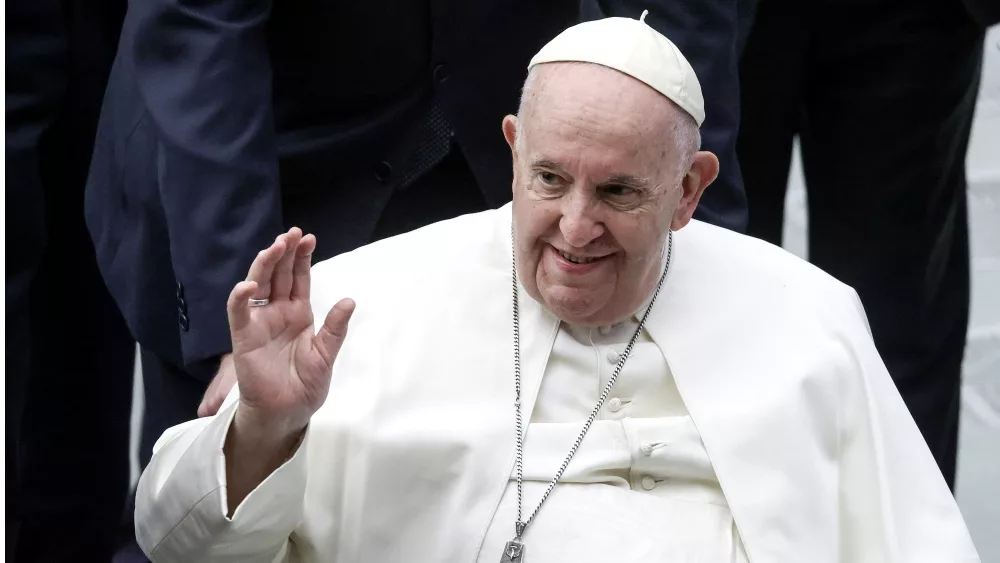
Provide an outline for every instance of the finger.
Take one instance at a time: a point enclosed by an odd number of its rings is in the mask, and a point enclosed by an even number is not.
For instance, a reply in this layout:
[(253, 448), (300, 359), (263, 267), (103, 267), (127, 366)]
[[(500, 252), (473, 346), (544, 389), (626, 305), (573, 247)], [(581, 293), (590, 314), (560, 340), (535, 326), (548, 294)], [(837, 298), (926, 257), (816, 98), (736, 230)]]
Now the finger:
[(285, 249), (284, 234), (277, 237), (270, 247), (259, 252), (251, 266), (247, 277), (247, 281), (253, 281), (257, 283), (257, 293), (251, 297), (262, 299), (269, 298), (271, 290), (271, 279), (275, 266), (283, 254)]
[(215, 400), (216, 398), (217, 383), (214, 379), (208, 388), (198, 408), (197, 413), (197, 417), (205, 417), (214, 415), (218, 409), (218, 401)]
[(350, 299), (342, 299), (329, 312), (323, 325), (314, 339), (314, 345), (326, 362), (331, 367), (347, 335), (348, 323), (355, 310), (355, 302)]
[(281, 299), (287, 299), (290, 295), (293, 283), (293, 268), (298, 245), (302, 237), (302, 231), (296, 227), (292, 227), (284, 236), (285, 244), (285, 250), (276, 265), (271, 280), (271, 292), (270, 299), (273, 301)]
[(223, 375), (221, 370), (225, 369), (225, 365), (220, 365), (220, 371), (213, 378), (205, 393), (199, 406), (197, 412), (198, 417), (205, 417), (214, 415), (217, 411), (219, 401), (216, 400), (218, 394), (220, 383)]
[(258, 284), (253, 281), (242, 281), (237, 284), (232, 291), (227, 303), (227, 310), (233, 344), (235, 346), (237, 340), (236, 336), (242, 332), (249, 324), (250, 320), (249, 299), (253, 297), (258, 290)]
[(298, 246), (296, 253), (293, 270), (293, 283), (290, 296), (293, 299), (304, 299), (308, 300), (310, 295), (310, 286), (312, 254), (316, 246), (316, 239), (312, 234), (304, 236)]
[(227, 389), (222, 388), (222, 384), (225, 380), (221, 382), (214, 381), (203, 398), (198, 410), (198, 416), (201, 417), (213, 416), (217, 414), (228, 393), (231, 388)]

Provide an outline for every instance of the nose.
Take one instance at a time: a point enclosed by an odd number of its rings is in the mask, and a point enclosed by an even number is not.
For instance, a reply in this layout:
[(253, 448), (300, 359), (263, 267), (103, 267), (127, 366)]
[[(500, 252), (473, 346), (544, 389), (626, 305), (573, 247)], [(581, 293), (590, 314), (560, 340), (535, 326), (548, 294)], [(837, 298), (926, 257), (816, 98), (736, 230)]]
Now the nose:
[(574, 195), (563, 200), (562, 216), (560, 220), (560, 230), (563, 237), (566, 242), (576, 248), (582, 248), (591, 242), (599, 238), (605, 231), (605, 227), (596, 217), (595, 202), (591, 201), (584, 197)]

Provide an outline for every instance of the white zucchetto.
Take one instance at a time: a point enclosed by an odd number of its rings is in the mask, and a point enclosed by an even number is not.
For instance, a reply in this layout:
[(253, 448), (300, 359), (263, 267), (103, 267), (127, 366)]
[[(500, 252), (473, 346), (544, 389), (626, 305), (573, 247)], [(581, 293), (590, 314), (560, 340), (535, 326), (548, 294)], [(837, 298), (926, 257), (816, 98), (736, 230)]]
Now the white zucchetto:
[(644, 22), (646, 11), (639, 20), (615, 17), (581, 23), (567, 29), (543, 47), (530, 61), (528, 69), (540, 64), (556, 62), (583, 62), (601, 65), (626, 74), (648, 85), (664, 95), (693, 117), (700, 127), (705, 118), (704, 101), (699, 81), (689, 62), (671, 41)]

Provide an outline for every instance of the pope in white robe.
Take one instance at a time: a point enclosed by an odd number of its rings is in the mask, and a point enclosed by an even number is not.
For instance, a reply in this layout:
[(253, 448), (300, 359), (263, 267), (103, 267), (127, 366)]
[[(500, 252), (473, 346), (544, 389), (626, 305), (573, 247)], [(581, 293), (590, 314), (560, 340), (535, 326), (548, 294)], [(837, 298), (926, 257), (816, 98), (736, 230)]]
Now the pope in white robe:
[(502, 122), (514, 159), (513, 203), (503, 208), (446, 221), (309, 266), (315, 239), (293, 228), (261, 253), (228, 302), (238, 384), (218, 414), (174, 427), (162, 437), (137, 489), (136, 524), (139, 543), (154, 562), (429, 563), (433, 562), (970, 563), (979, 561), (958, 508), (875, 348), (856, 292), (805, 262), (763, 242), (690, 220), (699, 198), (719, 170), (714, 154), (697, 150), (704, 113), (699, 81), (678, 49), (641, 21), (615, 18), (574, 26), (552, 41), (532, 60), (519, 114)]

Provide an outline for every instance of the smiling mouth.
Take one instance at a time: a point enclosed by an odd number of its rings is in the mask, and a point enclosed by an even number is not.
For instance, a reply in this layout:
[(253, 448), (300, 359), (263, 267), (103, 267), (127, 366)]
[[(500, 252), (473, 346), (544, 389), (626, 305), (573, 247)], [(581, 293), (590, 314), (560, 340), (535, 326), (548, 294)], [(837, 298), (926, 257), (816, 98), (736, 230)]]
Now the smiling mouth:
[(557, 250), (558, 254), (563, 258), (572, 263), (577, 264), (589, 264), (600, 260), (605, 257), (579, 257), (561, 250)]

